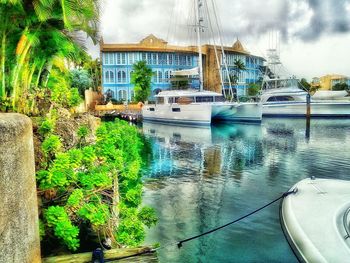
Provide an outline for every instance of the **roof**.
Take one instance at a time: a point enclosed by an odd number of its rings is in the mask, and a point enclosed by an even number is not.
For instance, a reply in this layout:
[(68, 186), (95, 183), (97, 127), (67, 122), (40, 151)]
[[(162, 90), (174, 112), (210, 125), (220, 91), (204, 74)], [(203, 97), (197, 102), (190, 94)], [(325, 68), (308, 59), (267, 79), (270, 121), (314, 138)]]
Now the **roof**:
[[(144, 38), (138, 43), (111, 44), (108, 44), (104, 42), (100, 42), (100, 48), (101, 52), (113, 52), (117, 51), (122, 52), (138, 51), (161, 52), (178, 52), (195, 54), (198, 53), (197, 46), (180, 46), (170, 45), (164, 40), (155, 36), (155, 35), (151, 34)], [(226, 52), (239, 53), (250, 56), (264, 59), (258, 56), (252, 55), (242, 47), (244, 46), (240, 42), (237, 38), (237, 40), (232, 47), (223, 47)], [(213, 49), (215, 45), (204, 44), (206, 45), (202, 45), (202, 52), (205, 56), (208, 52), (208, 49)], [(222, 49), (218, 46), (215, 47), (219, 50)]]

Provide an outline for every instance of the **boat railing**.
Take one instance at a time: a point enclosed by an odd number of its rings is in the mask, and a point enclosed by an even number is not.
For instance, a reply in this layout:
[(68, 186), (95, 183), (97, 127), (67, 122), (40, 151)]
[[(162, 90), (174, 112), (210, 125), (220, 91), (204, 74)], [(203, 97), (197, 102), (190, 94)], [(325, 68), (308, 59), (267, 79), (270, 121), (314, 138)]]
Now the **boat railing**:
[(345, 212), (343, 216), (343, 224), (346, 234), (347, 235), (343, 238), (348, 239), (350, 236), (350, 220), (349, 216), (350, 212), (350, 206)]

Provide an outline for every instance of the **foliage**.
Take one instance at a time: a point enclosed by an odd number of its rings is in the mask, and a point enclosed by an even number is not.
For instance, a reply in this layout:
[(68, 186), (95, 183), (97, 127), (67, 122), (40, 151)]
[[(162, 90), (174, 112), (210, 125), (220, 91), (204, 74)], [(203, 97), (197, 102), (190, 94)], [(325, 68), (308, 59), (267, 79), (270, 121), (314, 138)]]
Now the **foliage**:
[(55, 125), (53, 120), (49, 119), (46, 119), (42, 121), (39, 127), (38, 131), (40, 135), (45, 136), (53, 132), (54, 128), (54, 124)]
[(84, 63), (83, 67), (89, 74), (92, 80), (92, 87), (94, 91), (98, 91), (98, 87), (101, 85), (102, 73), (102, 66), (100, 61), (98, 58), (94, 60), (93, 60), (90, 58), (88, 58)]
[[(71, 62), (78, 63), (87, 57), (85, 52), (78, 42), (76, 32), (80, 31), (85, 33), (97, 43), (98, 37), (99, 4), (97, 0), (77, 1), (60, 1), (56, 0), (48, 1), (41, 0), (37, 1), (24, 0), (20, 1), (2, 0), (0, 5), (0, 97), (2, 101), (9, 98), (12, 110), (29, 114), (38, 112), (37, 99), (38, 89), (46, 89), (48, 82), (52, 76), (52, 67), (56, 60), (61, 60), (61, 69), (66, 66), (64, 62)], [(6, 104), (5, 110), (10, 110)], [(44, 94), (50, 96), (49, 92)]]
[[(145, 234), (144, 226), (150, 227), (156, 223), (157, 219), (153, 209), (146, 207), (139, 209), (142, 195), (142, 184), (140, 172), (142, 160), (140, 154), (142, 147), (142, 143), (136, 128), (122, 121), (102, 123), (96, 132), (96, 144), (87, 146), (73, 148), (67, 151), (58, 152), (59, 139), (56, 135), (48, 133), (44, 141), (48, 141), (43, 149), (48, 158), (48, 165), (44, 165), (42, 170), (37, 172), (37, 179), (39, 187), (42, 191), (49, 191), (53, 193), (60, 193), (48, 202), (42, 202), (50, 205), (44, 208), (44, 228), (46, 232), (46, 237), (51, 233), (59, 239), (71, 250), (76, 250), (79, 246), (79, 226), (82, 222), (89, 225), (93, 231), (98, 232), (114, 233), (114, 238), (119, 245), (137, 246), (144, 240)], [(83, 137), (87, 135), (87, 127), (82, 126), (78, 130), (78, 136)], [(119, 219), (114, 218), (115, 209), (119, 209)], [(119, 192), (114, 192), (116, 178)], [(118, 223), (113, 228), (113, 222), (118, 219)], [(118, 199), (113, 198), (115, 193)], [(114, 202), (119, 199), (119, 204)]]
[(154, 73), (152, 72), (151, 68), (147, 66), (146, 61), (137, 61), (133, 66), (133, 71), (131, 77), (131, 83), (135, 85), (134, 89), (135, 95), (134, 100), (137, 101), (145, 102), (147, 100), (151, 93), (151, 80)]
[(48, 226), (54, 230), (54, 234), (66, 244), (68, 248), (74, 251), (79, 247), (79, 238), (78, 240), (79, 228), (73, 225), (67, 213), (63, 207), (57, 206), (50, 206), (45, 212), (45, 218)]
[(71, 88), (69, 81), (69, 73), (65, 70), (61, 71), (58, 67), (54, 67), (51, 71), (51, 77), (48, 82), (48, 86), (51, 91), (51, 102), (57, 107), (70, 108), (76, 106), (81, 102), (81, 98), (79, 92), (77, 88)]
[(73, 87), (78, 89), (80, 96), (84, 97), (85, 91), (85, 90), (90, 88), (92, 84), (92, 80), (87, 70), (81, 69), (74, 69), (70, 71), (71, 85)]
[(62, 145), (60, 139), (57, 135), (50, 135), (43, 141), (42, 145), (42, 149), (45, 155), (48, 156), (55, 156), (56, 153), (61, 150)]
[(345, 90), (349, 90), (349, 85), (344, 82), (339, 82), (341, 83), (336, 83), (332, 88), (332, 90), (336, 91)]
[(250, 83), (248, 87), (248, 96), (255, 96), (259, 94), (261, 87), (261, 86), (255, 83)]
[(311, 84), (308, 82), (307, 81), (305, 78), (302, 78), (300, 81), (300, 83), (302, 86), (306, 91), (310, 91), (311, 87)]

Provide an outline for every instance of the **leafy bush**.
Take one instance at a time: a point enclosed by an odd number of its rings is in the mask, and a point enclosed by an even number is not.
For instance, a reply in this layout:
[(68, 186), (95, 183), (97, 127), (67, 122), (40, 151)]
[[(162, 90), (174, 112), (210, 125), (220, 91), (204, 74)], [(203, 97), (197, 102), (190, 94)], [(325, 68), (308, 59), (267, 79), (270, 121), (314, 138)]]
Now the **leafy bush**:
[[(115, 238), (121, 245), (134, 246), (138, 245), (144, 240), (145, 234), (144, 226), (150, 227), (157, 222), (156, 214), (152, 208), (146, 207), (139, 209), (142, 196), (142, 184), (140, 171), (142, 162), (140, 154), (143, 145), (135, 127), (129, 126), (126, 122), (118, 121), (111, 123), (103, 123), (96, 132), (96, 144), (70, 150), (65, 152), (60, 152), (61, 146), (59, 137), (53, 134), (47, 136), (42, 145), (44, 151), (48, 156), (49, 164), (37, 172), (37, 179), (40, 190), (49, 191), (57, 194), (54, 200), (50, 200), (49, 206), (45, 208), (43, 229), (48, 233), (52, 233), (70, 249), (74, 251), (79, 247), (79, 225), (83, 222), (90, 226), (93, 231), (100, 231), (104, 229), (112, 230), (106, 232), (115, 234)], [(118, 228), (109, 229), (113, 224), (113, 214), (115, 209), (119, 209), (119, 223)], [(86, 136), (88, 130), (82, 127), (78, 132), (81, 137)], [(115, 200), (119, 200), (118, 207), (113, 207)], [(115, 194), (118, 199), (112, 199)], [(118, 187), (114, 188), (116, 182)]]

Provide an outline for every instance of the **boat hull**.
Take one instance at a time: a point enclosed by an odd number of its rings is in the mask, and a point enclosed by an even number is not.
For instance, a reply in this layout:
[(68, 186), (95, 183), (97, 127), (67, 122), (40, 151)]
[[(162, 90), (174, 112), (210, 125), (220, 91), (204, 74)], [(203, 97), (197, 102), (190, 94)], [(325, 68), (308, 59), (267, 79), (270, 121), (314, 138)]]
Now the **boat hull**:
[[(273, 102), (274, 103), (263, 103), (262, 114), (265, 117), (306, 117), (307, 107), (306, 102), (281, 102), (277, 103)], [(310, 103), (310, 117), (319, 117), (323, 118), (334, 117), (350, 117), (350, 102), (324, 102), (326, 101), (318, 102), (315, 101)]]
[(344, 225), (349, 226), (349, 218), (343, 219), (350, 206), (350, 182), (341, 180), (329, 179), (305, 179), (296, 184), (292, 189), (297, 189), (297, 192), (284, 198), (280, 208), (281, 224), (288, 241), (301, 262), (346, 262), (350, 257), (350, 238), (344, 238), (347, 234)]
[(259, 103), (229, 103), (225, 104), (221, 104), (213, 105), (212, 116), (213, 121), (222, 121), (243, 122), (247, 122), (260, 123), (262, 119), (262, 105)]
[(175, 123), (183, 125), (192, 125), (207, 126), (211, 124), (211, 105), (207, 104), (187, 104), (185, 105), (173, 103), (174, 104), (152, 105), (145, 105), (142, 109), (142, 114), (143, 120), (150, 121), (166, 123)]

